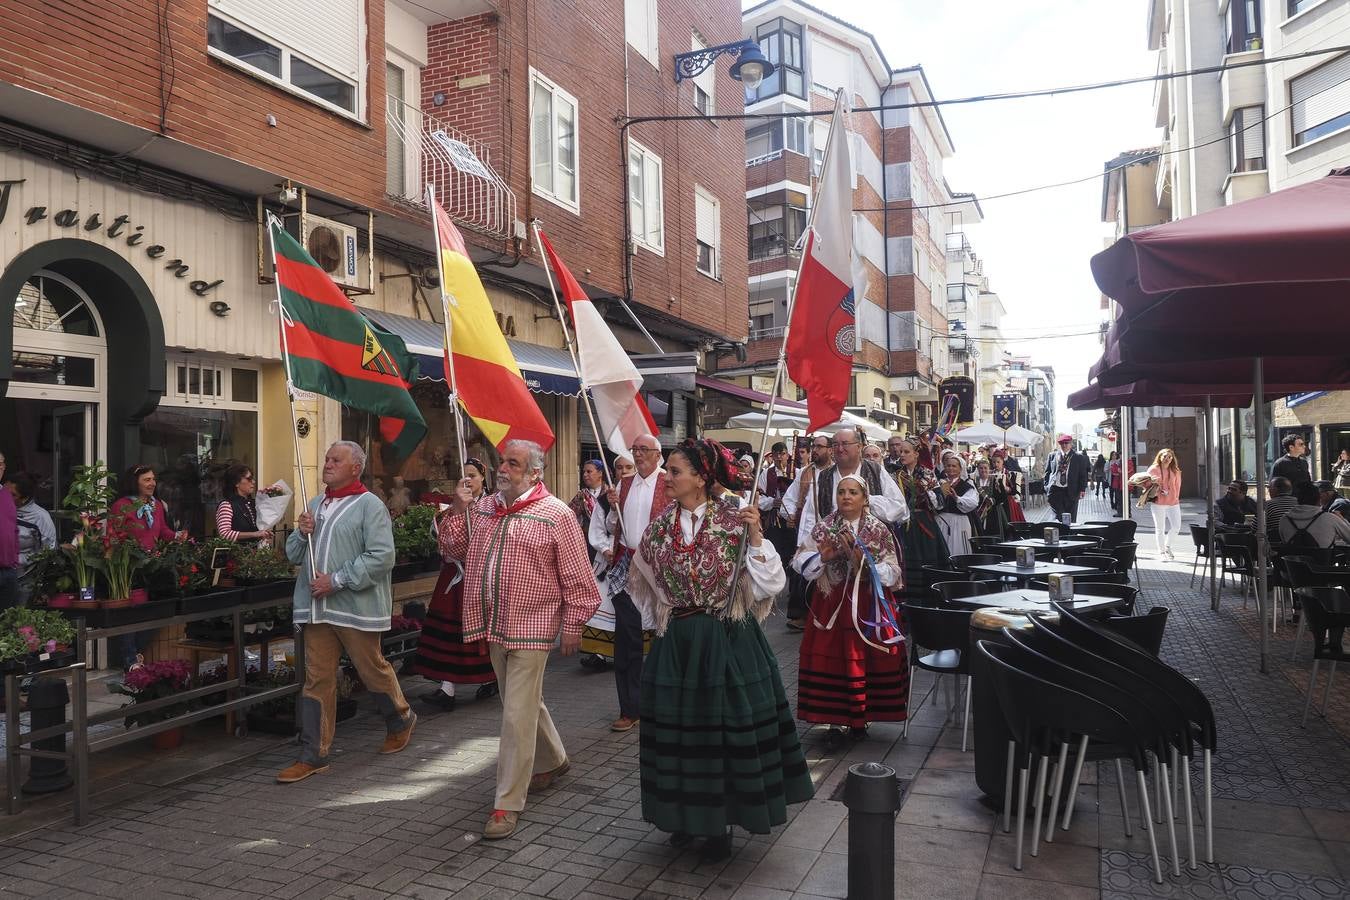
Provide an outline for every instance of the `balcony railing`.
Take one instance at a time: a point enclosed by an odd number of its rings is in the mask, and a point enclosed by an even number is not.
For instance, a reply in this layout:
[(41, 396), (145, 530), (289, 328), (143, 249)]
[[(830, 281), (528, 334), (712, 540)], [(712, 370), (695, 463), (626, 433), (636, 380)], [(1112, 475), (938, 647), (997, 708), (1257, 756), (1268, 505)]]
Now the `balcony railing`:
[(438, 201), (457, 223), (494, 236), (508, 237), (513, 235), (516, 218), (516, 202), (513, 192), (492, 166), (489, 148), (483, 143), (463, 134), (452, 126), (419, 108), (387, 94), (386, 119), (389, 130), (389, 162), (387, 192), (393, 197), (426, 209), (426, 185), (434, 186)]
[(746, 168), (750, 168), (762, 164), (781, 158), (783, 154), (783, 149), (778, 149), (766, 154), (760, 155), (746, 160)]
[(749, 341), (755, 341), (782, 338), (785, 329), (784, 325), (775, 327), (751, 329), (749, 333)]

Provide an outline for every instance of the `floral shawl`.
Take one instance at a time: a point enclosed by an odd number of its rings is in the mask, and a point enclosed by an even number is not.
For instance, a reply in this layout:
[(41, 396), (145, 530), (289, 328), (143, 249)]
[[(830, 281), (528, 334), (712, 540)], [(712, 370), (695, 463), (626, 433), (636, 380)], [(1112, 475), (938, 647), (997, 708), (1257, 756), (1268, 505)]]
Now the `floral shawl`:
[[(894, 537), (888, 525), (869, 512), (865, 512), (859, 522), (858, 538), (876, 562), (892, 565), (898, 573), (901, 568)], [(811, 537), (818, 548), (829, 543), (838, 548), (851, 548), (855, 541), (852, 529), (843, 515), (835, 511), (814, 526)], [(821, 588), (827, 592), (844, 582), (852, 575), (850, 558), (844, 557), (825, 562), (818, 580), (821, 584)]]

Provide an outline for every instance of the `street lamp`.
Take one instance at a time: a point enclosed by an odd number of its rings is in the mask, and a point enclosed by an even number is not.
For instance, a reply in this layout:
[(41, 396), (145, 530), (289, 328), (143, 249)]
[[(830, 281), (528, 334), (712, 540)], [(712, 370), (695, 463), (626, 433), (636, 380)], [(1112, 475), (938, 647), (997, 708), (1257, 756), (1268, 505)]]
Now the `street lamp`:
[(764, 57), (757, 43), (748, 39), (674, 55), (676, 83), (697, 76), (707, 69), (717, 57), (725, 53), (734, 54), (739, 58), (730, 70), (731, 77), (742, 82), (749, 90), (756, 90), (764, 78), (773, 74), (776, 67)]

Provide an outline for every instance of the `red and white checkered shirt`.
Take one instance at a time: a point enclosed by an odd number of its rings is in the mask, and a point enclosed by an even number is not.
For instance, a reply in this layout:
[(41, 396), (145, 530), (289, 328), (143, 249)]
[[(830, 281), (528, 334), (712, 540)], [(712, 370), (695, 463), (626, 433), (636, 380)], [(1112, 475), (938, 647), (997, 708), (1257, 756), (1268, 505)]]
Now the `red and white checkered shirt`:
[(601, 602), (582, 532), (570, 507), (540, 485), (533, 498), (504, 511), (499, 493), (484, 497), (471, 507), (468, 515), (446, 515), (440, 525), (440, 550), (444, 558), (460, 560), (466, 569), (462, 600), (463, 639), (467, 642), (485, 639), (509, 649), (550, 650), (560, 633), (578, 636)]

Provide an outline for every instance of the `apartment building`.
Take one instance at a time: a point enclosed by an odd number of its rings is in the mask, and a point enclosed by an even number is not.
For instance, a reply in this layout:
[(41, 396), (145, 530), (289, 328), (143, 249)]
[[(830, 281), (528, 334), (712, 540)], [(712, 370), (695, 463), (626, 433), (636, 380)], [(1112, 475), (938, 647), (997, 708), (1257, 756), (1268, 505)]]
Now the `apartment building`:
[[(11, 468), (38, 473), (46, 505), (60, 500), (71, 465), (95, 460), (156, 465), (165, 497), (200, 527), (209, 516), (210, 475), (227, 462), (246, 462), (263, 479), (297, 481), (263, 215), (277, 213), (359, 306), (423, 357), (414, 393), (432, 429), (414, 457), (396, 465), (384, 458), (369, 421), (317, 396), (301, 400), (301, 448), (311, 486), (323, 447), (341, 436), (371, 444), (372, 476), (403, 479), (413, 492), (444, 486), (455, 471), (453, 423), (440, 364), (441, 317), (425, 192), (431, 186), (463, 231), (512, 350), (558, 438), (545, 475), (555, 492), (571, 492), (589, 435), (577, 419), (578, 384), (527, 224), (538, 218), (564, 259), (634, 353), (665, 352), (648, 379), (649, 402), (667, 437), (679, 437), (698, 419), (695, 371), (707, 349), (746, 338), (746, 254), (739, 207), (744, 188), (741, 130), (708, 121), (641, 122), (623, 131), (615, 116), (698, 115), (742, 108), (742, 87), (720, 63), (694, 81), (675, 82), (674, 55), (740, 39), (740, 10), (729, 3), (635, 0), (585, 7), (548, 0), (517, 7), (486, 0), (334, 0), (272, 4), (243, 0), (159, 4), (141, 0), (94, 4), (7, 3), (0, 43), (0, 246), (0, 429)], [(490, 454), (480, 434), (470, 433), (470, 448)]]
[(950, 374), (970, 377), (975, 384), (974, 420), (978, 422), (994, 422), (994, 398), (1004, 387), (1003, 368), (1009, 355), (1001, 332), (1001, 321), (1006, 312), (1002, 299), (991, 288), (985, 260), (977, 255), (964, 231), (951, 231), (946, 237), (947, 313), (948, 317)]
[[(1350, 44), (1350, 0), (1147, 0), (1148, 46), (1157, 51), (1159, 72), (1174, 72), (1203, 66), (1249, 64), (1212, 76), (1159, 81), (1154, 96), (1156, 122), (1165, 134), (1154, 186), (1158, 204), (1177, 219), (1321, 177), (1332, 169), (1350, 165), (1350, 53), (1329, 53), (1264, 64), (1266, 60)], [(1271, 404), (1274, 438), (1265, 442), (1270, 457), (1283, 434), (1298, 433), (1308, 438), (1314, 471), (1324, 478), (1341, 449), (1350, 449), (1350, 392), (1321, 392), (1291, 397)], [(1255, 438), (1251, 410), (1216, 413), (1220, 452), (1220, 478), (1249, 477), (1254, 470)]]
[[(812, 202), (813, 182), (824, 155), (836, 90), (843, 87), (855, 110), (850, 118), (854, 180), (855, 242), (867, 275), (867, 288), (857, 304), (858, 344), (849, 409), (901, 432), (930, 423), (936, 407), (937, 385), (950, 371), (945, 238), (949, 229), (981, 220), (974, 196), (954, 193), (943, 178), (943, 163), (955, 150), (938, 107), (899, 108), (880, 113), (862, 108), (930, 100), (934, 95), (921, 66), (893, 67), (872, 35), (799, 0), (769, 0), (744, 11), (743, 32), (781, 69), (745, 97), (745, 112), (823, 114), (747, 122), (745, 136), (745, 191), (749, 264), (749, 340), (741, 352), (717, 357), (719, 376), (753, 392), (722, 410), (731, 414), (769, 391), (800, 258), (796, 249)], [(798, 400), (799, 391), (789, 383), (783, 396)]]

